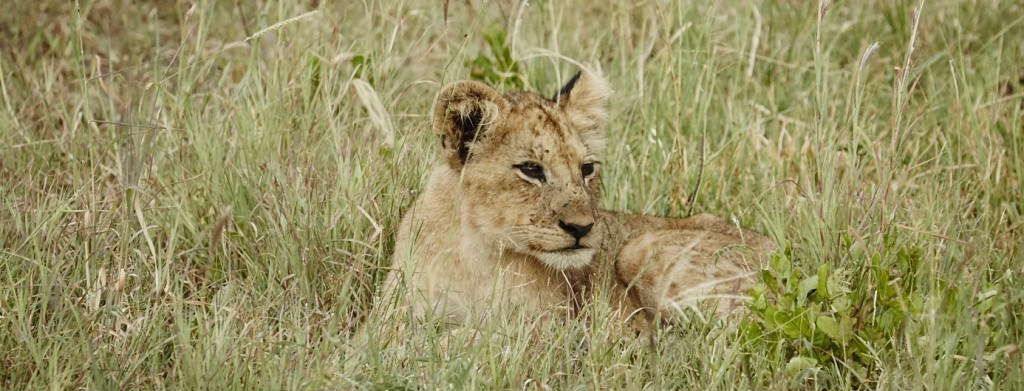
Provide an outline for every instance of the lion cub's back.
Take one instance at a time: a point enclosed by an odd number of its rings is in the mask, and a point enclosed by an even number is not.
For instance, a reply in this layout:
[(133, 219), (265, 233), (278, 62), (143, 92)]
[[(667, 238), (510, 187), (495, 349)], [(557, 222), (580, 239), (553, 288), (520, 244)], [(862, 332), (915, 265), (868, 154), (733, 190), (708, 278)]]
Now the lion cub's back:
[(717, 313), (724, 314), (731, 312), (742, 304), (740, 298), (750, 286), (752, 272), (762, 268), (763, 257), (771, 252), (774, 246), (769, 239), (755, 232), (740, 229), (710, 215), (698, 215), (690, 219), (685, 228), (663, 229), (638, 233), (623, 244), (617, 256), (616, 271), (640, 306), (650, 311), (672, 311), (695, 304), (702, 300), (717, 304)]

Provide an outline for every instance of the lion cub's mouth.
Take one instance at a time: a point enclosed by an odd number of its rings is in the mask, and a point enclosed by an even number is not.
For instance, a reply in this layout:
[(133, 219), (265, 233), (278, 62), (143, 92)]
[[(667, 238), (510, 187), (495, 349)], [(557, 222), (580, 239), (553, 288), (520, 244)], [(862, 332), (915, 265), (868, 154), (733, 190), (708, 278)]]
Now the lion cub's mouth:
[(583, 246), (575, 243), (574, 245), (557, 250), (540, 252), (535, 254), (541, 262), (558, 269), (570, 269), (582, 267), (589, 264), (595, 253), (594, 248)]
[(552, 251), (552, 252), (559, 253), (569, 253), (584, 249), (585, 249), (589, 248), (578, 243), (577, 243), (570, 246)]

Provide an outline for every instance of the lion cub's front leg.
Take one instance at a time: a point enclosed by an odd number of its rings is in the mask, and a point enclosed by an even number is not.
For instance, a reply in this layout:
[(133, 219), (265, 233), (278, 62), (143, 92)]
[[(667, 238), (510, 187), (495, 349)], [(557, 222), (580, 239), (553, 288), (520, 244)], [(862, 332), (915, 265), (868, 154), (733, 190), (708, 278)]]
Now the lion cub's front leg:
[(755, 232), (740, 229), (713, 216), (703, 214), (686, 219), (681, 219), (677, 227), (635, 233), (622, 246), (616, 259), (616, 271), (619, 282), (626, 285), (627, 293), (634, 303), (650, 316), (660, 312), (665, 316), (702, 301), (709, 304), (720, 314), (728, 314), (742, 305), (742, 298), (750, 284), (752, 272), (761, 269), (762, 260), (774, 247), (770, 240)]

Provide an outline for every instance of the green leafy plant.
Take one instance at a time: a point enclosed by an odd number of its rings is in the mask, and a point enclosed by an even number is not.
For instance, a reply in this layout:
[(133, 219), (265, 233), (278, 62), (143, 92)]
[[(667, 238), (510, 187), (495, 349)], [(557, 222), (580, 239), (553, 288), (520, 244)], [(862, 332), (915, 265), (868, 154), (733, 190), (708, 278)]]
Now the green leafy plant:
[(466, 64), (470, 70), (470, 74), (473, 79), (484, 81), (492, 85), (510, 88), (525, 89), (525, 77), (521, 65), (512, 57), (511, 50), (507, 44), (507, 32), (500, 28), (493, 28), (483, 33), (483, 37), (490, 53), (482, 52)]
[(355, 70), (355, 78), (366, 80), (370, 85), (374, 85), (376, 81), (372, 74), (369, 70), (373, 69), (374, 63), (369, 55), (355, 55), (349, 60), (350, 64)]
[[(861, 383), (871, 381), (881, 362), (876, 352), (889, 348), (898, 340), (907, 321), (921, 315), (922, 299), (916, 288), (916, 276), (922, 253), (917, 247), (889, 248), (894, 244), (886, 239), (886, 249), (869, 257), (860, 254), (862, 269), (851, 274), (841, 269), (832, 270), (829, 263), (822, 263), (814, 273), (805, 273), (793, 266), (793, 253), (791, 248), (774, 256), (769, 269), (762, 270), (759, 284), (749, 292), (753, 299), (748, 305), (753, 317), (741, 325), (747, 343), (782, 347), (780, 359), (786, 361), (786, 372), (792, 376), (832, 368), (841, 368)], [(888, 254), (889, 262), (884, 261), (883, 254)], [(846, 240), (849, 249), (852, 241)]]

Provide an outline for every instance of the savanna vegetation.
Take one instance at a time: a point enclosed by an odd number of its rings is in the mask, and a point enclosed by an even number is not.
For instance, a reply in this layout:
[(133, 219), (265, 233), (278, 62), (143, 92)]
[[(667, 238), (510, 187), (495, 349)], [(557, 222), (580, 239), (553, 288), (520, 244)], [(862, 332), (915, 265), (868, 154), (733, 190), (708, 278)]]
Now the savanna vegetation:
[[(564, 389), (593, 388), (1024, 389), (1024, 361), (1018, 348), (1024, 331), (1024, 4), (1017, 0), (839, 1), (421, 1), (3, 0), (0, 14), (0, 389), (457, 388)], [(701, 183), (691, 211), (713, 213), (770, 236), (781, 248), (758, 278), (745, 315), (722, 321), (688, 309), (650, 338), (625, 337), (606, 321), (608, 306), (595, 299), (577, 320), (555, 325), (522, 318), (456, 333), (426, 326), (395, 337), (405, 320), (370, 315), (374, 294), (387, 270), (397, 222), (415, 197), (441, 148), (428, 118), (435, 94), (444, 83), (471, 77), (505, 90), (530, 89), (549, 95), (576, 71), (578, 62), (599, 67), (617, 92), (610, 101), (609, 152), (603, 170), (603, 206), (616, 210), (683, 217), (702, 161)]]

